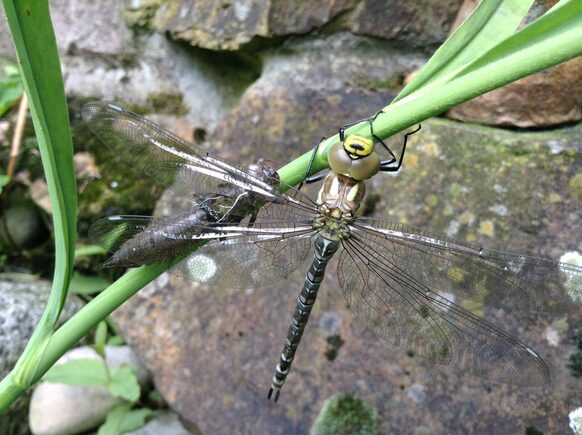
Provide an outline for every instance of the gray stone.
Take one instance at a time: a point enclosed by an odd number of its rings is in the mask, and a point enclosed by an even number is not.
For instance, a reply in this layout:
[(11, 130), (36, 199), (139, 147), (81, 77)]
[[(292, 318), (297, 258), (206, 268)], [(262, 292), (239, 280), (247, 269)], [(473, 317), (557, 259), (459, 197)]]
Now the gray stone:
[(235, 65), (217, 65), (207, 58), (206, 54), (199, 52), (190, 52), (170, 41), (161, 35), (154, 34), (142, 41), (142, 52), (130, 65), (121, 64), (108, 58), (99, 58), (80, 56), (63, 58), (63, 74), (67, 95), (84, 99), (88, 98), (122, 102), (145, 111), (178, 115), (186, 114), (186, 118), (192, 125), (208, 130), (213, 130), (229, 108), (235, 103), (238, 96), (247, 84), (248, 73), (243, 72)]
[(16, 56), (7, 20), (6, 19), (3, 6), (4, 5), (0, 4), (0, 56), (3, 57), (14, 60), (16, 60)]
[[(45, 382), (40, 382), (34, 389), (30, 405), (29, 416), (29, 422), (32, 433), (36, 435), (55, 435), (65, 433), (79, 433), (95, 427), (104, 421), (107, 414), (116, 404), (121, 403), (121, 399), (112, 396), (105, 386), (85, 387)], [(93, 349), (86, 347), (72, 349), (61, 357), (56, 364), (61, 364), (76, 359), (102, 359)]]
[[(46, 382), (40, 382), (34, 389), (30, 405), (29, 421), (31, 430), (35, 435), (53, 435), (65, 433), (79, 433), (95, 427), (104, 421), (109, 411), (122, 400), (112, 395), (105, 386), (99, 386), (85, 387)], [(106, 362), (109, 368), (113, 370), (123, 364), (129, 364), (137, 368), (142, 387), (148, 381), (149, 375), (128, 346), (106, 346)], [(102, 359), (91, 347), (80, 347), (67, 352), (56, 364), (60, 364), (77, 359)]]
[(191, 433), (184, 428), (177, 415), (171, 412), (162, 412), (142, 427), (134, 431), (128, 432), (125, 434), (130, 435), (188, 435)]
[(134, 48), (132, 33), (125, 24), (123, 13), (123, 4), (115, 0), (101, 0), (97, 2), (78, 3), (72, 0), (50, 0), (50, 7), (52, 20), (58, 47), (61, 55), (74, 54), (85, 54), (121, 58), (125, 58), (133, 55)]
[[(24, 348), (42, 314), (50, 292), (50, 283), (46, 281), (40, 281), (28, 275), (12, 274), (2, 274), (0, 278), (0, 378), (6, 376), (13, 367)], [(29, 432), (27, 418), (30, 394), (26, 393), (21, 399), (11, 406), (7, 412), (0, 417), (0, 433), (16, 434)], [(71, 317), (83, 304), (77, 299), (71, 296), (67, 301), (60, 319), (60, 323)]]
[(422, 2), (369, 0), (362, 2), (351, 0), (320, 0), (309, 2), (299, 2), (255, 0), (239, 0), (224, 3), (211, 1), (185, 2), (161, 1), (136, 1), (127, 3), (128, 18), (131, 23), (150, 26), (160, 32), (169, 32), (174, 39), (186, 41), (191, 45), (213, 50), (238, 50), (259, 45), (263, 42), (296, 35), (304, 35), (318, 30), (329, 31), (350, 31), (357, 34), (395, 41), (402, 41), (412, 45), (435, 44), (444, 40), (462, 0), (449, 1), (431, 0)]
[[(238, 104), (210, 136), (209, 141), (227, 157), (234, 161), (243, 158), (247, 161), (253, 161), (260, 157), (268, 156), (277, 165), (287, 161), (289, 148), (298, 154), (312, 148), (319, 137), (337, 134), (338, 120), (356, 120), (372, 115), (374, 111), (388, 104), (395, 95), (388, 84), (398, 82), (398, 78), (415, 69), (425, 61), (425, 57), (419, 53), (401, 51), (384, 42), (373, 41), (346, 33), (342, 33), (323, 38), (306, 38), (289, 40), (281, 50), (262, 52), (263, 73), (243, 94)], [(228, 150), (234, 150), (236, 155), (228, 155)], [(372, 93), (368, 88), (380, 88)], [(277, 148), (276, 143), (286, 144)]]
[(143, 387), (151, 381), (151, 375), (135, 353), (129, 346), (105, 346), (105, 360), (107, 365), (112, 371), (124, 364), (128, 364), (136, 369), (139, 383)]
[[(37, 322), (39, 321), (49, 296), (51, 285), (46, 281), (38, 281), (27, 275), (20, 275), (12, 274), (9, 279), (7, 275), (0, 275), (0, 375), (4, 376), (13, 367), (24, 348)], [(74, 297), (68, 299), (60, 319), (60, 323), (71, 317), (83, 304)]]

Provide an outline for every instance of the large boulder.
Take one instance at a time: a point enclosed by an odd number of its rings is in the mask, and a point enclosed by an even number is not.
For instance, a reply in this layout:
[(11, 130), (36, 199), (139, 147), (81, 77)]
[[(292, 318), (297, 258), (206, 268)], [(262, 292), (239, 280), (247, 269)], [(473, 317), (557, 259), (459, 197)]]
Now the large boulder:
[[(539, 315), (477, 306), (475, 312), (538, 351), (551, 369), (552, 385), (542, 389), (491, 383), (446, 367), (434, 366), (393, 347), (363, 329), (346, 306), (333, 265), (330, 266), (290, 374), (277, 406), (265, 399), (307, 266), (303, 265), (284, 282), (264, 288), (225, 290), (164, 275), (117, 311), (116, 319), (129, 343), (135, 347), (153, 373), (156, 385), (169, 403), (192, 426), (206, 433), (307, 433), (325, 399), (342, 391), (355, 394), (378, 409), (380, 433), (419, 431), (441, 433), (493, 431), (511, 434), (532, 427), (542, 431), (566, 432), (568, 423), (562, 410), (577, 407), (580, 383), (567, 368), (569, 355), (576, 350), (571, 336), (579, 325), (580, 307), (572, 304), (576, 315)], [(521, 133), (474, 126), (443, 120), (426, 121), (421, 132), (412, 137), (402, 170), (396, 176), (378, 175), (369, 184), (364, 212), (386, 220), (404, 222), (462, 240), (496, 248), (559, 260), (566, 253), (580, 248), (574, 234), (581, 234), (580, 194), (571, 187), (581, 168), (580, 125), (550, 132)], [(159, 208), (171, 209), (166, 202)]]

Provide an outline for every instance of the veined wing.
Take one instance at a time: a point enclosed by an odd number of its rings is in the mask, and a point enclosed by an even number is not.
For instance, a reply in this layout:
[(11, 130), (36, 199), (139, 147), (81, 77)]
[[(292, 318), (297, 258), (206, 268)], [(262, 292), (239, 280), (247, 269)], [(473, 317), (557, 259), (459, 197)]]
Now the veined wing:
[(182, 214), (177, 216), (157, 218), (144, 216), (114, 216), (102, 219), (95, 223), (89, 232), (92, 240), (109, 250), (116, 251), (105, 266), (116, 266), (133, 267), (144, 264), (159, 263), (173, 263), (177, 257), (185, 257), (171, 268), (170, 272), (200, 282), (205, 282), (232, 288), (243, 288), (266, 285), (282, 279), (298, 267), (310, 251), (311, 237), (316, 231), (313, 227), (313, 216), (302, 215), (296, 211), (304, 211), (295, 204), (281, 204), (269, 203), (262, 209), (254, 220), (249, 217), (238, 223), (204, 221), (203, 217), (195, 213)]
[(549, 383), (549, 371), (543, 360), (535, 351), (456, 304), (443, 294), (446, 289), (431, 289), (398, 264), (398, 259), (387, 250), (382, 236), (360, 231), (342, 243), (345, 249), (340, 256), (338, 267), (339, 279), (348, 304), (357, 317), (373, 332), (390, 343), (435, 363), (451, 366), (489, 380), (520, 385), (541, 385)]
[(285, 228), (265, 227), (260, 224), (250, 232), (248, 227), (231, 226), (223, 228), (219, 239), (205, 245), (173, 267), (170, 272), (196, 281), (228, 288), (239, 288), (262, 287), (273, 283), (285, 278), (303, 262), (311, 250), (312, 238), (317, 231), (310, 227)]
[(261, 209), (255, 220), (249, 217), (239, 223), (217, 223), (207, 227), (195, 240), (211, 241), (173, 267), (170, 272), (197, 281), (228, 288), (262, 287), (285, 278), (303, 262), (311, 250), (312, 237), (316, 232), (312, 224), (317, 211), (305, 212), (299, 205), (292, 203), (281, 204), (269, 203)]
[(570, 310), (573, 300), (567, 295), (582, 293), (582, 268), (571, 265), (540, 258), (487, 249), (468, 243), (458, 241), (402, 224), (369, 219), (359, 219), (354, 222), (353, 233), (363, 240), (373, 240), (399, 269), (412, 276), (424, 286), (443, 295), (462, 306), (470, 306), (477, 310), (486, 305), (494, 306), (511, 310), (558, 312)]
[(117, 156), (150, 176), (163, 186), (172, 190), (179, 195), (195, 202), (199, 202), (208, 196), (221, 194), (229, 187), (234, 186), (261, 196), (267, 201), (304, 203), (311, 207), (316, 206), (313, 201), (299, 194), (299, 199), (280, 193), (278, 189), (278, 180), (264, 180), (210, 155), (204, 150), (183, 140), (146, 119), (116, 105), (103, 102), (92, 102), (85, 105), (82, 110), (83, 118), (93, 132), (99, 139), (116, 152)]
[(141, 265), (159, 263), (172, 263), (176, 257), (190, 252), (205, 243), (189, 239), (204, 230), (207, 224), (206, 215), (199, 210), (196, 211), (168, 217), (134, 216), (128, 215), (110, 216), (99, 220), (92, 225), (89, 231), (89, 237), (94, 243), (115, 254), (103, 266), (108, 267), (136, 267)]
[[(156, 219), (150, 216), (132, 215), (115, 215), (100, 219), (91, 225), (89, 232), (89, 237), (92, 242), (102, 247), (107, 251), (112, 253), (118, 251), (123, 244), (145, 230)], [(158, 218), (159, 225), (167, 218)]]

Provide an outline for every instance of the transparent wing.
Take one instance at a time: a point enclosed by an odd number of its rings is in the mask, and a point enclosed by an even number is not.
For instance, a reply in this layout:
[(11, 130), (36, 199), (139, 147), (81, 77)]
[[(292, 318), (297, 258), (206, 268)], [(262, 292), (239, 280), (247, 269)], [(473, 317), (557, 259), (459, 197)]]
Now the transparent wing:
[(303, 263), (310, 251), (314, 230), (285, 231), (278, 229), (277, 236), (273, 236), (271, 232), (239, 236), (211, 243), (202, 247), (172, 268), (170, 272), (193, 280), (226, 288), (239, 288), (262, 287), (283, 279)]
[(311, 207), (316, 206), (313, 201), (298, 193), (292, 197), (278, 192), (279, 182), (275, 179), (264, 181), (251, 174), (210, 155), (204, 150), (179, 138), (148, 120), (116, 105), (103, 102), (92, 102), (85, 105), (82, 110), (83, 118), (93, 132), (101, 141), (114, 150), (119, 158), (138, 168), (151, 177), (161, 185), (172, 190), (177, 194), (197, 203), (213, 195), (222, 195), (231, 187), (236, 187), (261, 196), (267, 201), (304, 203)]
[(431, 289), (401, 266), (383, 237), (372, 233), (359, 231), (344, 243), (338, 266), (339, 279), (348, 304), (356, 316), (373, 332), (390, 343), (435, 363), (451, 366), (489, 380), (522, 385), (541, 385), (549, 383), (549, 370), (540, 356), (533, 350), (453, 302), (439, 289)]
[(109, 252), (114, 252), (120, 249), (123, 244), (145, 230), (152, 222), (153, 218), (150, 216), (124, 215), (115, 215), (100, 219), (91, 225), (89, 232), (89, 237), (92, 242), (100, 246)]
[(512, 310), (536, 312), (559, 312), (568, 311), (572, 305), (572, 300), (569, 294), (580, 294), (582, 290), (582, 268), (545, 259), (493, 250), (452, 239), (398, 223), (385, 222), (378, 220), (358, 219), (354, 224), (353, 233), (364, 240), (372, 239), (399, 268), (426, 287), (443, 295), (460, 305), (478, 309), (486, 305)]
[(171, 269), (172, 273), (197, 281), (228, 288), (262, 287), (285, 278), (303, 262), (310, 251), (312, 237), (316, 231), (313, 227), (313, 220), (316, 214), (315, 210), (308, 213), (294, 203), (280, 204), (270, 203), (261, 209), (255, 220), (247, 218), (239, 224), (219, 223), (211, 226), (199, 236), (201, 240), (213, 240), (183, 260)]
[(266, 285), (283, 278), (298, 267), (310, 251), (311, 238), (315, 231), (313, 227), (313, 216), (299, 214), (297, 204), (278, 204), (270, 203), (261, 209), (255, 219), (248, 217), (239, 223), (219, 222), (209, 222), (201, 217), (199, 212), (161, 218), (142, 216), (113, 216), (99, 220), (90, 228), (90, 236), (93, 241), (116, 253), (105, 265), (130, 267), (154, 263), (172, 263), (178, 256), (186, 257), (171, 268), (169, 272), (200, 282), (210, 283), (231, 288), (243, 288)]
[(107, 267), (136, 267), (141, 265), (159, 263), (172, 263), (176, 257), (186, 254), (203, 245), (203, 241), (194, 239), (195, 236), (205, 231), (209, 231), (205, 213), (198, 210), (193, 212), (167, 217), (135, 216), (124, 215), (107, 217), (99, 220), (92, 225), (89, 231), (89, 236), (92, 241), (115, 254), (103, 265)]

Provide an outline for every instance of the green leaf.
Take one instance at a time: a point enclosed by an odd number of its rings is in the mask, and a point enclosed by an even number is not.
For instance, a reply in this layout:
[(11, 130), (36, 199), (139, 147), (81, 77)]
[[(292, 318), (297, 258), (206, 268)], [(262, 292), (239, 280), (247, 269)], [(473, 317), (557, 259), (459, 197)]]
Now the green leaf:
[(163, 397), (160, 392), (156, 389), (152, 389), (148, 395), (148, 397), (149, 401), (154, 403), (156, 407), (165, 407), (165, 401)]
[(0, 116), (2, 116), (20, 99), (23, 93), (23, 88), (18, 69), (12, 66), (6, 66), (4, 69), (4, 73), (0, 79)]
[(140, 396), (140, 388), (135, 371), (131, 366), (124, 364), (114, 371), (107, 385), (109, 390), (114, 396), (119, 397), (132, 403), (138, 400)]
[(125, 343), (125, 341), (123, 337), (119, 335), (115, 335), (108, 338), (107, 343), (107, 345), (113, 346), (117, 346), (124, 345)]
[(74, 272), (71, 281), (69, 289), (70, 293), (85, 295), (90, 295), (101, 292), (104, 289), (108, 287), (111, 283), (103, 277), (97, 276), (93, 276), (83, 275), (77, 272)]
[(55, 251), (55, 264), (52, 287), (46, 308), (26, 347), (11, 375), (15, 384), (22, 388), (30, 386), (40, 375), (37, 371), (65, 301), (72, 271), (76, 232), (76, 183), (72, 158), (73, 154), (68, 112), (61, 73), (61, 67), (49, 12), (48, 0), (2, 0), (4, 10), (12, 36), (21, 71), (22, 81), (27, 94), (31, 114), (36, 134), (48, 188), (52, 211)]
[(516, 29), (531, 7), (533, 0), (483, 0), (471, 14), (439, 48), (421, 70), (413, 79), (398, 95), (393, 101), (397, 101), (417, 90), (428, 85), (436, 86), (449, 74), (458, 69), (465, 66), (482, 54), (515, 32)]
[(142, 408), (134, 410), (131, 410), (131, 403), (123, 403), (114, 407), (108, 414), (105, 423), (98, 429), (98, 435), (118, 435), (122, 433), (134, 430), (144, 425), (149, 417), (154, 414), (154, 411), (148, 408)]
[(7, 175), (4, 175), (0, 174), (0, 194), (2, 191), (3, 187), (7, 185), (9, 183), (10, 179)]
[(86, 386), (107, 385), (109, 381), (108, 369), (104, 361), (100, 359), (77, 359), (62, 364), (58, 364), (54, 366), (47, 372), (43, 378), (44, 381), (49, 382), (80, 386)]
[(121, 403), (111, 409), (107, 415), (106, 420), (99, 428), (98, 435), (118, 435), (122, 433), (123, 422), (125, 417), (129, 412), (131, 408), (132, 404), (130, 403)]
[(75, 251), (75, 260), (79, 257), (87, 256), (102, 255), (107, 253), (107, 251), (101, 247), (96, 245), (85, 245), (87, 246), (82, 246), (77, 248)]
[(132, 431), (144, 426), (150, 416), (152, 416), (155, 412), (154, 410), (147, 408), (142, 408), (134, 410), (127, 413), (124, 418), (121, 427), (121, 431), (124, 432)]
[(97, 326), (95, 333), (95, 342), (93, 348), (101, 357), (105, 357), (105, 347), (107, 339), (107, 329), (108, 329), (106, 321), (101, 321)]

